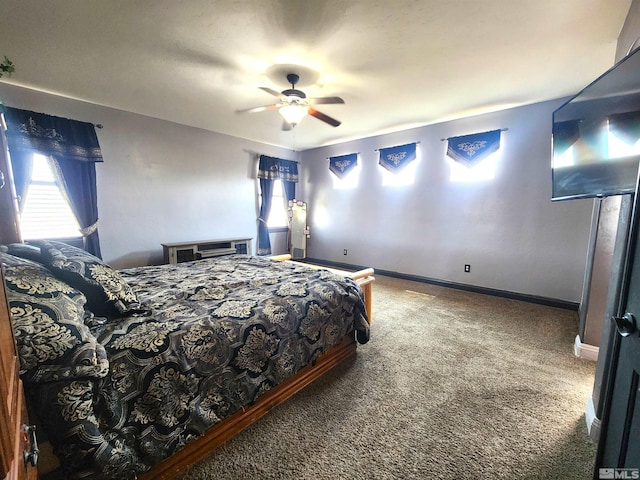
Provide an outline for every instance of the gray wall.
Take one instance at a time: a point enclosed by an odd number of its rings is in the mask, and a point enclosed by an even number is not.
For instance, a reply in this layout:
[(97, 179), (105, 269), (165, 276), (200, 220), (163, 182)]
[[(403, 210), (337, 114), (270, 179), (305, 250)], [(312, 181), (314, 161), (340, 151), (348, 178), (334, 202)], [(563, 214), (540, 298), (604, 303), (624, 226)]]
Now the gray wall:
[[(591, 220), (592, 200), (551, 201), (551, 114), (563, 101), (558, 100), (491, 113), (395, 133), (302, 152), (303, 181), (300, 186), (309, 205), (311, 236), (308, 245), (308, 255), (314, 258), (356, 265), (365, 265), (385, 270), (435, 279), (575, 302), (580, 302)], [(507, 127), (503, 134), (496, 175), (493, 180), (470, 183), (454, 183), (450, 181), (444, 138)], [(405, 187), (382, 187), (377, 148), (419, 141), (420, 156), (415, 184)], [(362, 169), (358, 188), (354, 190), (334, 190), (327, 157), (359, 152)], [(470, 274), (463, 271), (464, 263), (472, 265)]]
[(261, 153), (295, 160), (294, 153), (288, 150), (87, 103), (0, 83), (0, 96), (7, 105), (98, 124), (104, 124), (104, 128), (97, 131), (105, 162), (97, 165), (99, 228), (103, 258), (116, 269), (162, 262), (162, 243), (232, 237), (253, 237), (255, 246), (257, 209), (256, 154)]
[[(551, 111), (561, 103), (557, 100), (302, 152), (300, 156), (302, 177), (297, 198), (308, 201), (312, 236), (308, 244), (310, 257), (359, 265), (442, 280), (577, 302), (580, 298), (591, 214), (591, 200), (550, 203), (550, 145)], [(97, 166), (101, 240), (104, 259), (117, 268), (161, 262), (161, 243), (231, 236), (255, 236), (257, 215), (255, 169), (255, 153), (263, 153), (295, 160), (296, 153), (283, 149), (0, 83), (0, 96), (8, 105), (105, 125), (97, 131), (106, 161)], [(446, 143), (440, 138), (506, 127), (495, 180), (473, 183), (451, 183), (445, 156)], [(375, 149), (419, 140), (420, 155), (416, 183), (408, 187), (382, 187)], [(363, 167), (358, 190), (334, 190), (327, 166), (327, 156), (360, 151)], [(465, 263), (471, 264), (471, 273), (462, 272)]]

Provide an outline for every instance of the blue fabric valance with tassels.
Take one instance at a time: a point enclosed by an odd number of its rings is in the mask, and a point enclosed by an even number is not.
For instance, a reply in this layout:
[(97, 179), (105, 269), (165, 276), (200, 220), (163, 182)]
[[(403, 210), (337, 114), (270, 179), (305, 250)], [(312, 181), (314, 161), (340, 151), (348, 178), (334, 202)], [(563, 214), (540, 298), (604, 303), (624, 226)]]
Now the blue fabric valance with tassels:
[(396, 172), (408, 164), (416, 158), (416, 143), (415, 143), (380, 149), (380, 157), (379, 164), (391, 172)]
[(485, 132), (468, 135), (448, 138), (448, 144), (447, 155), (457, 162), (468, 165), (481, 160), (496, 152), (500, 147), (501, 130), (494, 130)]
[(336, 175), (340, 179), (344, 178), (353, 168), (357, 166), (357, 153), (352, 153), (354, 154), (342, 155), (343, 156), (330, 157), (329, 162), (329, 170)]

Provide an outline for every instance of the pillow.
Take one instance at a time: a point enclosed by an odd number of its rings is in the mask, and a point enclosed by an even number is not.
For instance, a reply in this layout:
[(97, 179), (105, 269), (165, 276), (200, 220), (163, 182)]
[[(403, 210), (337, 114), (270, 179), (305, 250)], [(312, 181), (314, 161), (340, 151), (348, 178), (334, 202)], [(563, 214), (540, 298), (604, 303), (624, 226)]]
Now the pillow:
[(86, 298), (81, 292), (57, 278), (43, 265), (37, 262), (16, 256), (8, 253), (1, 253), (2, 264), (5, 268), (5, 282), (8, 290), (46, 297), (52, 297), (58, 292), (63, 293), (80, 306), (84, 306), (86, 302)]
[(134, 291), (118, 273), (100, 259), (81, 249), (58, 241), (36, 241), (35, 244), (40, 246), (44, 265), (58, 278), (81, 291), (86, 296), (88, 309), (98, 316), (115, 316), (125, 314), (147, 312), (140, 304)]
[(33, 245), (22, 243), (12, 243), (7, 246), (7, 253), (11, 254), (11, 255), (31, 260), (37, 262), (42, 263), (41, 251), (39, 247)]
[(107, 375), (109, 365), (104, 347), (99, 343), (84, 323), (85, 312), (84, 307), (86, 300), (82, 293), (54, 277), (44, 266), (26, 259), (3, 253), (1, 257), (5, 272), (6, 291), (10, 309), (13, 329), (20, 361), (20, 374), (24, 381), (36, 383), (72, 378), (87, 377), (101, 378)]

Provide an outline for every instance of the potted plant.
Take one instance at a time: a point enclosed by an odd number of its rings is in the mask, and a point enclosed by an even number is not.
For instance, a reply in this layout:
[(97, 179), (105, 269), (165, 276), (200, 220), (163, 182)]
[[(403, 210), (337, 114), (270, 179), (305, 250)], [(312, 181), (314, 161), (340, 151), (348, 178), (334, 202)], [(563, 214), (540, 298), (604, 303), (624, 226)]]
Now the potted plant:
[(4, 55), (4, 59), (0, 64), (0, 78), (2, 78), (5, 74), (10, 77), (11, 75), (15, 70), (14, 63), (10, 60), (5, 56)]

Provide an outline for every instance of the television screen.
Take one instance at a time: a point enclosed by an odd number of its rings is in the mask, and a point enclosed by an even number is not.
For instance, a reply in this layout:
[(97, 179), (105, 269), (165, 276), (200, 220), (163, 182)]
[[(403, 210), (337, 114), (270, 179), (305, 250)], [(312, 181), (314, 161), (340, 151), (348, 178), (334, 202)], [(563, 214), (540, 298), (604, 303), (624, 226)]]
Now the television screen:
[(637, 50), (622, 60), (558, 109), (553, 114), (552, 200), (599, 197), (631, 193), (635, 191), (640, 159), (640, 55)]

